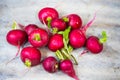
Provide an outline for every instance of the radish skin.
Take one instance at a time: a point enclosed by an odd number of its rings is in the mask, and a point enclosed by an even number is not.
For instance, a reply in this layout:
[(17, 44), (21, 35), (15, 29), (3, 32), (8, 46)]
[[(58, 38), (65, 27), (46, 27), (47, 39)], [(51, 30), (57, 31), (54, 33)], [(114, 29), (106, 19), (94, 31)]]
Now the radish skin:
[(45, 58), (42, 63), (43, 68), (48, 72), (51, 73), (56, 73), (54, 72), (58, 71), (58, 64), (59, 64), (57, 60), (55, 60), (57, 59), (51, 56), (50, 56), (46, 58)]
[(76, 80), (80, 80), (79, 79), (77, 76), (73, 67), (73, 65), (71, 61), (72, 60), (66, 60), (68, 59), (61, 61), (60, 64), (60, 70), (64, 73), (73, 78)]

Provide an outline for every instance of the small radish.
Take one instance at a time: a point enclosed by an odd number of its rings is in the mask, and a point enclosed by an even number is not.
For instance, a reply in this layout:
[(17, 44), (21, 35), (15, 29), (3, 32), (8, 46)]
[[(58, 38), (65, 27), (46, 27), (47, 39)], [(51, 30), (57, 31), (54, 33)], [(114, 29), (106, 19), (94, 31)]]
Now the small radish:
[(35, 66), (40, 64), (41, 57), (41, 53), (37, 48), (33, 47), (29, 47), (31, 46), (27, 47), (26, 47), (22, 49), (20, 56), (23, 63), (28, 67), (30, 67)]
[(41, 47), (46, 46), (49, 40), (49, 38), (48, 34), (44, 29), (40, 28), (33, 30), (29, 35), (28, 39), (29, 39), (30, 44), (35, 47)]
[(76, 80), (80, 80), (79, 79), (77, 76), (73, 67), (73, 65), (71, 61), (72, 60), (64, 60), (60, 62), (60, 70), (64, 73), (73, 78)]
[(38, 25), (32, 24), (28, 24), (30, 25), (25, 26), (25, 28), (24, 28), (26, 32), (28, 35), (34, 30), (40, 27), (36, 26)]
[(45, 58), (42, 63), (43, 68), (44, 68), (47, 72), (52, 73), (56, 72), (58, 69), (58, 61), (56, 60), (57, 59), (51, 56), (46, 58)]
[(69, 37), (70, 41), (70, 45), (74, 48), (79, 48), (85, 45), (86, 39), (86, 31), (92, 24), (96, 17), (96, 12), (95, 15), (92, 20), (91, 20), (81, 29), (75, 29), (70, 32)]
[(41, 9), (38, 14), (38, 17), (41, 22), (49, 26), (51, 21), (54, 19), (58, 18), (59, 16), (57, 10), (53, 8), (49, 7), (44, 7), (46, 8)]
[(63, 48), (64, 46), (63, 40), (63, 36), (60, 34), (53, 34), (55, 35), (51, 36), (48, 44), (48, 48), (52, 51), (54, 51), (54, 52)]
[(76, 14), (70, 14), (66, 17), (63, 17), (63, 20), (66, 22), (68, 22), (68, 25), (71, 26), (72, 29), (79, 29), (82, 25), (82, 20), (80, 16)]
[(26, 32), (19, 29), (14, 29), (16, 30), (12, 30), (8, 32), (6, 38), (8, 43), (10, 43), (10, 44), (18, 47), (18, 50), (14, 58), (9, 61), (8, 63), (13, 60), (18, 56), (20, 50), (20, 46), (24, 44), (27, 40), (27, 33)]
[(51, 29), (52, 27), (54, 31), (55, 30), (57, 29), (57, 31), (61, 31), (65, 30), (67, 26), (65, 22), (61, 19), (57, 19), (59, 18), (52, 20), (51, 23)]
[(87, 50), (91, 51), (93, 54), (97, 54), (101, 52), (103, 49), (103, 43), (107, 41), (107, 36), (105, 31), (103, 31), (102, 34), (103, 37), (100, 39), (99, 38), (95, 36), (91, 36), (87, 39), (86, 46)]
[(26, 26), (21, 25), (23, 24), (18, 24), (21, 29), (25, 30), (25, 31), (28, 35), (34, 30), (40, 27), (36, 26), (38, 25), (33, 24), (29, 24)]

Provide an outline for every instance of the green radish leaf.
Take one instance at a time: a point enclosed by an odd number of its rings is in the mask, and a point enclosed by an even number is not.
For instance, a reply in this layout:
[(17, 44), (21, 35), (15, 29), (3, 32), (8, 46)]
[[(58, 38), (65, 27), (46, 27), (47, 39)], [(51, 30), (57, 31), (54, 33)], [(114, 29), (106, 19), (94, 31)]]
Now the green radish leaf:
[(99, 39), (100, 43), (105, 43), (107, 40), (107, 36), (106, 31), (102, 31), (102, 38)]
[(69, 33), (71, 29), (70, 25), (64, 32), (63, 37), (64, 37), (67, 44), (68, 44), (69, 40)]
[(68, 47), (69, 52), (72, 52), (73, 50), (73, 48), (70, 44)]
[(31, 61), (28, 59), (26, 59), (24, 64), (28, 67), (31, 67)]
[(51, 22), (52, 18), (50, 17), (47, 18), (48, 23), (47, 24), (48, 28), (51, 28)]
[(13, 20), (12, 29), (16, 29), (17, 27), (17, 23), (18, 22), (14, 21)]
[(65, 22), (69, 22), (69, 18), (65, 17), (64, 17), (61, 19)]
[(66, 40), (65, 39), (64, 37), (63, 40), (63, 41), (65, 49), (68, 49)]
[(41, 38), (39, 34), (35, 34), (34, 36), (34, 40), (39, 41), (41, 40)]
[(62, 34), (63, 36), (64, 31), (59, 31), (58, 34)]
[(59, 31), (58, 30), (57, 28), (53, 28), (52, 31), (53, 34), (55, 34)]

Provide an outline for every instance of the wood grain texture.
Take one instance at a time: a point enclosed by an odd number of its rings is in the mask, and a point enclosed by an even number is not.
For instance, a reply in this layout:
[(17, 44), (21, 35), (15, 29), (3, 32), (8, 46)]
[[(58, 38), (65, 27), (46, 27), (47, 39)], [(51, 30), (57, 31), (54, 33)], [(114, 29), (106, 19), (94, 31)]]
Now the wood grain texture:
[[(30, 23), (34, 23), (40, 26), (40, 27), (44, 27), (39, 21), (37, 15), (38, 11), (42, 8), (48, 6), (56, 8), (61, 16), (63, 16), (71, 13), (75, 13), (81, 16), (81, 17), (83, 21), (83, 25), (87, 23), (93, 16), (95, 11), (99, 9), (100, 9), (98, 13), (95, 21), (92, 26), (88, 29), (87, 34), (87, 36), (91, 35), (100, 36), (102, 30), (106, 31), (108, 35), (108, 39), (107, 43), (104, 44), (104, 49), (102, 53), (100, 54), (95, 55), (90, 53), (86, 54), (81, 57), (79, 56), (80, 54), (84, 49), (82, 48), (74, 50), (72, 53), (76, 58), (79, 64), (78, 66), (74, 66), (77, 74), (79, 76), (80, 80), (120, 80), (120, 45), (120, 32), (119, 34), (120, 28), (120, 0), (58, 0), (8, 0), (0, 0), (0, 80), (62, 80), (75, 80), (60, 72), (60, 71), (54, 74), (52, 74), (45, 72), (41, 65), (35, 67), (31, 69), (28, 73), (24, 74), (23, 73), (25, 72), (26, 68), (21, 61), (19, 57), (9, 64), (5, 65), (6, 62), (12, 58), (15, 54), (17, 50), (17, 48), (7, 43), (6, 39), (5, 38), (8, 31), (11, 30), (11, 26), (14, 19), (15, 20), (20, 23), (26, 25)], [(41, 48), (40, 50), (44, 56), (48, 56), (53, 55), (54, 57), (54, 53), (45, 48)]]

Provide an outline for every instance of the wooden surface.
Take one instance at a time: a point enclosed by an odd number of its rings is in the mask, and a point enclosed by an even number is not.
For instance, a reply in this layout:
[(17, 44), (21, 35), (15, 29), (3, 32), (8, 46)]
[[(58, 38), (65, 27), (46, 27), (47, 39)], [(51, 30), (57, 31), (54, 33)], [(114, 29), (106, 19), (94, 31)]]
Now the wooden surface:
[[(12, 58), (13, 58), (17, 50), (17, 48), (7, 43), (6, 39), (6, 35), (9, 30), (11, 30), (11, 26), (13, 21), (15, 20), (20, 23), (26, 25), (31, 23), (35, 23), (41, 27), (45, 27), (39, 22), (37, 15), (38, 11), (42, 8), (47, 6), (54, 7), (57, 9), (60, 14), (60, 16), (63, 16), (71, 13), (75, 13), (81, 16), (81, 17), (83, 21), (83, 25), (87, 23), (90, 19), (92, 19), (93, 15), (96, 10), (100, 9), (97, 14), (96, 20), (95, 21), (91, 27), (87, 30), (87, 36), (91, 35), (100, 36), (102, 30), (106, 31), (108, 35), (108, 39), (107, 43), (104, 44), (104, 49), (101, 53), (96, 55), (89, 53), (86, 54), (81, 57), (79, 56), (80, 54), (83, 50), (83, 48), (75, 49), (72, 53), (76, 58), (79, 64), (78, 66), (74, 66), (77, 74), (79, 76), (80, 80), (120, 80), (120, 31), (120, 0), (0, 0), (0, 80), (75, 80), (60, 72), (60, 71), (54, 74), (47, 73), (42, 67), (41, 65), (35, 67), (31, 69), (28, 73), (24, 74), (23, 73), (25, 72), (26, 68), (21, 61), (19, 57), (6, 66), (5, 63)], [(41, 48), (40, 50), (44, 56), (48, 56), (53, 55), (54, 57), (54, 53), (45, 48)]]

